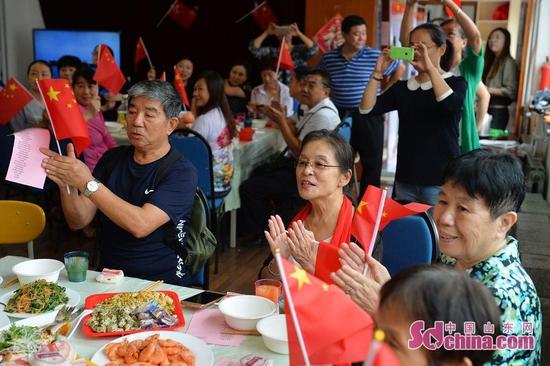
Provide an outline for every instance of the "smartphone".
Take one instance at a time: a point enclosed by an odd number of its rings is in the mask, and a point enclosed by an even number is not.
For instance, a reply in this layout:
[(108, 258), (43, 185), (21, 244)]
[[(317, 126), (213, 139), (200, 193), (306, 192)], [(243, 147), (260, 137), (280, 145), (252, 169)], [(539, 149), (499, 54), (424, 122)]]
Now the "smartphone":
[(413, 61), (414, 59), (414, 49), (410, 47), (391, 47), (390, 50), (390, 58), (396, 60)]
[(182, 300), (181, 301), (182, 306), (190, 308), (200, 309), (205, 308), (211, 305), (226, 296), (226, 294), (217, 292), (209, 291), (205, 291), (186, 299)]
[(290, 32), (290, 26), (288, 25), (281, 26), (279, 25), (275, 25), (274, 34), (277, 36), (285, 36), (289, 34)]

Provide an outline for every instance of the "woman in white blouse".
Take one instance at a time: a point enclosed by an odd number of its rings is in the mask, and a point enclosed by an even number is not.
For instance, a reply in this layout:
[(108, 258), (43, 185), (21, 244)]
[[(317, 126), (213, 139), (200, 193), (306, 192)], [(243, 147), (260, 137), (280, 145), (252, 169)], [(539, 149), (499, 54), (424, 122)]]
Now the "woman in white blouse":
[(193, 125), (193, 130), (201, 134), (208, 142), (212, 150), (214, 161), (214, 187), (216, 192), (221, 192), (229, 189), (233, 172), (233, 156), (232, 152), (233, 148), (233, 137), (236, 136), (236, 126), (224, 92), (224, 80), (216, 71), (206, 71), (197, 80), (194, 86), (193, 95), (193, 103), (196, 109), (196, 119)]

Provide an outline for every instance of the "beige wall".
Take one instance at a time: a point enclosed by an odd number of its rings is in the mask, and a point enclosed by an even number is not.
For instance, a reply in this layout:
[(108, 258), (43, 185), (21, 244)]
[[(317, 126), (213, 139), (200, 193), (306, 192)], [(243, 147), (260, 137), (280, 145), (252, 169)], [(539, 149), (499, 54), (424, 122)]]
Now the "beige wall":
[(26, 81), (26, 70), (27, 66), (33, 59), (32, 28), (44, 28), (44, 23), (40, 7), (38, 0), (0, 0), (0, 42), (2, 53), (0, 61), (0, 65), (2, 70), (2, 79), (5, 80), (12, 76), (23, 82)]

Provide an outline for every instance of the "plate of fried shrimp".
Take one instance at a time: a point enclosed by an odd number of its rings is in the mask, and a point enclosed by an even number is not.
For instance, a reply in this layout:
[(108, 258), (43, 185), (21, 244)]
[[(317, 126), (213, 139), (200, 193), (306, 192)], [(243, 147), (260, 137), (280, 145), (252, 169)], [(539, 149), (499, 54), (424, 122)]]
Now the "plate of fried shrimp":
[(152, 331), (148, 332), (137, 333), (121, 337), (107, 344), (98, 350), (90, 360), (99, 366), (110, 365), (122, 366), (139, 363), (143, 364), (158, 365), (212, 366), (214, 362), (214, 356), (211, 350), (205, 342), (193, 336), (184, 333), (171, 331)]

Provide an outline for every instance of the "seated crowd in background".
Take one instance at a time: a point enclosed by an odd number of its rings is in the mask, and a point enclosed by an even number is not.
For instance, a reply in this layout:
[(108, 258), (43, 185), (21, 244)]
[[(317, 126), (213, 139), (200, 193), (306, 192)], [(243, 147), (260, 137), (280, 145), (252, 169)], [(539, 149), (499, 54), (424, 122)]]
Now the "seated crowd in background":
[[(195, 119), (191, 128), (205, 138), (213, 153), (215, 191), (227, 193), (231, 188), (238, 113), (266, 119), (279, 130), (286, 146), (278, 156), (260, 167), (238, 187), (246, 236), (241, 243), (264, 245), (266, 240), (272, 248), (324, 281), (338, 285), (375, 320), (404, 364), (540, 364), (542, 330), (540, 301), (532, 281), (520, 263), (517, 240), (508, 235), (525, 195), (524, 178), (519, 161), (511, 156), (478, 149), (459, 155), (479, 146), (474, 103), (487, 84), (494, 127), (505, 128), (508, 120), (507, 109), (517, 90), (517, 67), (509, 52), (509, 32), (498, 28), (491, 33), (484, 60), (479, 29), (451, 0), (444, 0), (456, 17), (439, 25), (423, 23), (412, 30), (413, 1), (408, 1), (401, 31), (402, 42), (413, 47), (415, 75), (399, 82), (404, 66), (389, 58), (389, 51), (366, 47), (366, 22), (359, 16), (347, 16), (342, 23), (344, 45), (326, 53), (316, 69), (304, 67), (319, 48), (293, 24), (287, 27), (272, 25), (248, 45), (251, 52), (258, 59), (262, 84), (250, 89), (250, 67), (243, 61), (233, 63), (225, 81), (217, 71), (206, 71), (193, 78), (194, 63), (186, 56), (174, 64), (182, 77)], [(176, 230), (184, 247), (198, 178), (195, 167), (170, 146), (169, 136), (180, 124), (181, 100), (170, 83), (158, 81), (155, 67), (150, 67), (146, 81), (137, 82), (128, 91), (127, 129), (130, 146), (118, 148), (105, 127), (104, 114), (115, 112), (123, 98), (101, 90), (93, 79), (98, 50), (96, 46), (92, 65), (85, 65), (69, 54), (57, 60), (60, 76), (72, 81), (75, 97), (87, 123), (91, 142), (79, 161), (70, 143), (63, 155), (44, 148), (46, 175), (58, 186), (64, 217), (72, 230), (88, 227), (98, 213), (100, 267), (121, 268), (129, 276), (188, 286), (193, 281), (180, 251), (166, 244), (167, 227)], [(399, 142), (394, 195), (399, 200), (423, 202), (434, 206), (433, 216), (439, 233), (442, 264), (409, 269), (391, 278), (384, 266), (353, 242), (351, 227), (355, 209), (350, 191), (355, 152), (359, 153), (365, 170), (361, 185), (380, 184), (383, 113), (396, 110), (399, 116)], [(521, 335), (521, 323), (531, 322), (535, 341), (534, 350), (461, 351), (409, 349), (410, 327), (415, 320), (423, 320), (427, 329), (437, 321), (454, 322), (475, 321), (477, 328), (488, 322), (495, 324), (494, 340), (504, 323), (514, 323), (513, 335)], [(49, 63), (36, 59), (27, 69), (28, 87), (34, 99), (10, 121), (12, 131), (49, 125), (36, 80), (53, 77)], [(276, 61), (283, 36), (298, 68), (276, 75)], [(339, 134), (338, 127), (347, 115), (353, 118), (352, 145)], [(277, 36), (280, 44), (274, 47), (262, 45), (267, 37)], [(280, 276), (272, 262), (268, 262), (264, 275)]]

